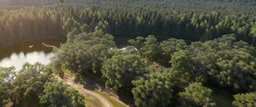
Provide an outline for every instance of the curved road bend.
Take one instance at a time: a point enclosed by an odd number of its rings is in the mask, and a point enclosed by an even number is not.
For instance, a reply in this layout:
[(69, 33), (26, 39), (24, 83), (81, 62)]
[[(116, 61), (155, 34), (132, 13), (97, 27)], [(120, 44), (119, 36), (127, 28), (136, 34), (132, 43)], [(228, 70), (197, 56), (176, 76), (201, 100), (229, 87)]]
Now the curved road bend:
[(68, 76), (66, 81), (60, 78), (59, 76), (53, 75), (53, 77), (57, 79), (59, 81), (61, 81), (69, 85), (80, 92), (85, 98), (88, 94), (92, 96), (93, 96), (101, 101), (104, 106), (105, 107), (114, 107), (112, 103), (111, 103), (106, 99), (100, 95), (96, 93), (86, 89), (82, 87), (77, 85), (78, 84), (73, 83), (75, 82), (70, 78)]

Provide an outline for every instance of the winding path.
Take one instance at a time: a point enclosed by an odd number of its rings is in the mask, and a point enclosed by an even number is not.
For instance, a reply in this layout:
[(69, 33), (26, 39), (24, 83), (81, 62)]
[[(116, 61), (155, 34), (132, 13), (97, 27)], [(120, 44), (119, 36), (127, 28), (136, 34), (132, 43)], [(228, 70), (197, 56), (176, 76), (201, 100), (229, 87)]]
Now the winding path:
[(64, 80), (59, 77), (60, 76), (53, 75), (56, 80), (57, 78), (57, 80), (62, 82), (72, 87), (77, 90), (85, 97), (88, 95), (90, 95), (100, 100), (104, 106), (105, 107), (114, 107), (112, 103), (111, 103), (106, 99), (102, 96), (92, 91), (86, 89), (81, 86), (78, 85), (73, 82), (75, 81), (71, 80), (73, 79), (69, 77), (65, 77)]

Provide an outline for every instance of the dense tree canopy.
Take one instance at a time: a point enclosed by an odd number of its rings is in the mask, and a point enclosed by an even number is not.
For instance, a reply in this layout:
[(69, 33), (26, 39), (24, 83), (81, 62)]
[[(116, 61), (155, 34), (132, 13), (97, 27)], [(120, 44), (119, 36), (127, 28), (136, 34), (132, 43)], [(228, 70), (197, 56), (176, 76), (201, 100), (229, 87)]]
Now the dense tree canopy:
[(133, 84), (132, 86), (131, 81), (143, 75), (145, 71), (146, 64), (137, 57), (139, 56), (132, 54), (126, 55), (122, 55), (122, 54), (120, 55), (116, 55), (109, 59), (103, 64), (101, 72), (103, 77), (107, 78), (106, 85), (106, 86), (111, 88), (116, 91), (120, 90), (123, 91), (131, 91), (131, 89), (133, 88)]
[(9, 91), (13, 88), (12, 82), (16, 74), (14, 70), (16, 69), (14, 67), (6, 68), (0, 67), (0, 82), (1, 80), (0, 85), (0, 105), (2, 105), (6, 103), (11, 99), (13, 98), (13, 95), (7, 91)]
[[(51, 66), (48, 68), (41, 64), (37, 63), (35, 65), (25, 64), (20, 72), (15, 72), (15, 68), (0, 68), (0, 105), (10, 101), (14, 102), (15, 106), (26, 106), (32, 101), (32, 105), (39, 106), (58, 106), (62, 105), (73, 106), (83, 106), (82, 102), (83, 98), (75, 91), (63, 84), (55, 81), (51, 78), (51, 73), (55, 72), (59, 74), (63, 77), (63, 71), (67, 69), (76, 75), (76, 80), (82, 80), (84, 76), (90, 75), (102, 79), (107, 88), (111, 89), (119, 93), (128, 94), (133, 100), (135, 106), (144, 107), (191, 106), (207, 107), (210, 106), (222, 106), (213, 96), (214, 92), (225, 91), (230, 95), (234, 95), (233, 106), (254, 106), (254, 99), (256, 88), (256, 13), (255, 0), (167, 0), (12, 0), (8, 1), (4, 0), (0, 0), (0, 46), (16, 42), (46, 38), (65, 38), (67, 41), (58, 48), (54, 49), (55, 56), (51, 60)], [(118, 39), (124, 39), (129, 41), (127, 43), (122, 42), (120, 46), (116, 46)]]
[(39, 96), (40, 102), (43, 105), (41, 106), (54, 107), (59, 107), (63, 106), (70, 107), (85, 107), (83, 100), (84, 100), (84, 97), (80, 95), (79, 94), (78, 92), (64, 84), (60, 82), (55, 81), (53, 82), (48, 82), (44, 84), (44, 89), (43, 94)]
[(10, 101), (13, 102), (13, 106), (19, 106), (24, 107), (32, 105), (37, 107), (38, 106), (44, 106), (59, 107), (64, 105), (68, 107), (80, 107), (84, 106), (83, 97), (76, 91), (73, 90), (75, 89), (68, 88), (68, 86), (56, 81), (51, 78), (51, 69), (39, 63), (37, 63), (33, 65), (26, 63), (20, 71), (15, 71), (14, 67), (8, 68), (0, 68), (0, 80), (1, 78), (0, 91), (1, 95), (0, 96), (0, 104), (1, 106)]
[[(72, 40), (70, 35), (68, 38), (68, 42), (58, 49), (53, 61), (54, 62), (58, 58), (57, 62), (61, 64), (60, 68), (67, 67), (78, 75), (83, 76), (93, 70), (92, 62), (97, 61), (101, 62), (97, 66), (99, 75), (95, 75), (106, 79), (105, 86), (117, 92), (124, 93), (132, 93), (134, 100), (134, 104), (139, 107), (144, 106), (169, 106), (178, 103), (171, 99), (174, 97), (179, 97), (181, 105), (207, 106), (219, 106), (219, 103), (214, 103), (211, 94), (214, 91), (204, 86), (216, 87), (221, 90), (229, 90), (230, 94), (241, 92), (255, 91), (256, 87), (256, 72), (256, 61), (255, 57), (256, 53), (256, 48), (243, 41), (236, 41), (234, 35), (223, 35), (222, 37), (212, 40), (204, 42), (192, 42), (191, 44), (187, 44), (184, 40), (175, 39), (173, 38), (159, 42), (154, 36), (142, 37), (137, 37), (134, 39), (127, 41), (132, 44), (120, 49), (116, 47), (111, 36), (100, 31), (97, 31), (93, 33), (86, 33), (75, 35)], [(106, 43), (101, 45), (106, 47), (97, 51), (91, 50), (94, 47), (101, 43)], [(176, 91), (178, 89), (183, 89), (187, 84), (192, 84), (185, 88), (185, 92)], [(191, 95), (198, 92), (202, 95), (192, 97), (189, 99)], [(96, 34), (101, 34), (106, 36), (100, 36), (101, 39), (97, 38)], [(93, 56), (87, 56), (91, 54), (98, 55), (95, 60)], [(75, 64), (74, 68), (67, 64)], [(172, 91), (183, 93), (178, 95)], [(87, 67), (85, 66), (90, 66), (86, 69), (78, 67)], [(87, 60), (81, 60), (84, 56)], [(110, 36), (112, 39), (105, 39)], [(84, 61), (83, 63), (79, 63), (79, 61)], [(98, 42), (90, 42), (95, 40)], [(82, 48), (86, 46), (86, 50)]]
[(45, 69), (43, 64), (37, 63), (35, 65), (31, 65), (27, 63), (25, 65), (24, 63), (22, 70), (17, 74), (16, 78), (12, 83), (14, 87), (11, 92), (15, 97), (16, 103), (22, 105), (22, 104), (26, 104), (30, 101), (35, 102), (39, 102), (38, 95), (39, 97), (40, 93), (45, 89), (42, 87), (48, 80), (50, 71)]
[(252, 93), (238, 94), (234, 95), (235, 101), (232, 102), (233, 106), (238, 107), (244, 107), (244, 106), (248, 107), (252, 107), (256, 106), (256, 102), (255, 101), (256, 97), (256, 93), (254, 92), (250, 92)]
[[(86, 72), (101, 73), (100, 71), (101, 67), (106, 55), (108, 54), (108, 50), (111, 48), (115, 48), (116, 46), (114, 41), (113, 40), (113, 36), (109, 35), (110, 34), (105, 34), (101, 31), (95, 31), (97, 32), (89, 33), (83, 33), (78, 35), (74, 35), (68, 36), (68, 42), (62, 45), (60, 50), (56, 50), (56, 56), (52, 58), (52, 62), (55, 67), (59, 67), (57, 69), (61, 69), (60, 67), (65, 67), (65, 68), (70, 70), (75, 73), (80, 74), (85, 74)], [(61, 72), (63, 71), (58, 71)]]
[(172, 84), (173, 78), (168, 70), (160, 67), (150, 66), (147, 68), (146, 69), (147, 73), (142, 77), (137, 79), (132, 82), (135, 87), (132, 90), (133, 96), (134, 94), (135, 105), (139, 107), (166, 107), (171, 104), (171, 101), (173, 97), (173, 88), (174, 84), (173, 82)]
[[(39, 5), (28, 2), (28, 6), (16, 5), (12, 7), (0, 8), (0, 36), (2, 44), (16, 41), (25, 40), (32, 38), (63, 38), (70, 32), (76, 28), (77, 32), (92, 32), (100, 29), (104, 32), (114, 35), (116, 37), (126, 37), (131, 38), (135, 36), (143, 36), (154, 35), (157, 37), (166, 39), (171, 37), (183, 39), (190, 41), (199, 41), (197, 40), (205, 41), (214, 39), (226, 34), (235, 33), (237, 40), (242, 40), (254, 45), (255, 45), (255, 34), (256, 18), (255, 7), (252, 2), (242, 4), (235, 2), (231, 3), (223, 2), (203, 2), (182, 0), (184, 1), (176, 0), (172, 2), (163, 0), (141, 0), (137, 1), (131, 0), (126, 1), (114, 0), (98, 1), (90, 0), (82, 0), (84, 3), (59, 3), (59, 0), (48, 0)], [(29, 2), (42, 2), (37, 0), (30, 0)]]
[(216, 105), (214, 101), (213, 103), (212, 97), (211, 99), (212, 90), (208, 88), (203, 86), (202, 83), (192, 83), (187, 87), (186, 87), (184, 92), (180, 92), (179, 94), (180, 98), (181, 103), (182, 101), (182, 106), (191, 107), (212, 107)]

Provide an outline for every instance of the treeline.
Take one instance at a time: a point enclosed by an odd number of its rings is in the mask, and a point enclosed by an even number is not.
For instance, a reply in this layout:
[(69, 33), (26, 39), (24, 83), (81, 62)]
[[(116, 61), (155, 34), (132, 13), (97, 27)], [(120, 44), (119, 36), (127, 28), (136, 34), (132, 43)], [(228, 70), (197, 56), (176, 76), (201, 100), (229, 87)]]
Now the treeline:
[(45, 10), (34, 7), (25, 7), (25, 8), (10, 10), (4, 9), (0, 10), (0, 17), (1, 15), (0, 22), (0, 34), (1, 42), (4, 43), (10, 41), (20, 41), (24, 39), (34, 39), (50, 37), (50, 38), (63, 36), (65, 33), (62, 32), (62, 24), (63, 22), (61, 18), (60, 14), (55, 11), (51, 10)]
[[(256, 50), (254, 46), (256, 45), (256, 17), (255, 6), (250, 3), (198, 2), (174, 1), (175, 2), (157, 1), (152, 0), (148, 2), (130, 0), (126, 2), (120, 1), (101, 1), (99, 0), (88, 4), (68, 3), (61, 3), (48, 5), (32, 6), (13, 5), (9, 7), (4, 7), (0, 9), (0, 43), (5, 43), (9, 41), (17, 41), (30, 38), (57, 37), (67, 37), (67, 42), (58, 49), (55, 50), (56, 55), (52, 59), (51, 68), (62, 77), (66, 68), (76, 74), (76, 81), (82, 80), (84, 75), (91, 74), (105, 79), (105, 86), (119, 93), (123, 93), (133, 96), (135, 106), (142, 107), (193, 106), (220, 106), (213, 96), (213, 92), (217, 89), (227, 91), (234, 95), (234, 99), (233, 106), (238, 106), (244, 105), (251, 106), (255, 106), (256, 73)], [(27, 104), (25, 99), (34, 99), (37, 105), (50, 106), (55, 105), (47, 105), (57, 102), (51, 102), (53, 98), (50, 89), (55, 88), (59, 88), (55, 84), (54, 80), (48, 80), (48, 69), (44, 69), (39, 63), (35, 65), (24, 65), (24, 70), (20, 71), (15, 78), (8, 78), (12, 75), (13, 68), (2, 68), (0, 78), (1, 82), (0, 87), (0, 101), (13, 101), (16, 105), (23, 104)], [(130, 44), (122, 49), (118, 49), (114, 41), (114, 37), (129, 38), (134, 38), (128, 41)], [(65, 91), (69, 92), (62, 83), (55, 83), (62, 86), (61, 91)], [(73, 98), (77, 93), (72, 91), (73, 94), (64, 98)], [(57, 95), (64, 95), (57, 92)], [(72, 99), (67, 100), (73, 103)], [(36, 82), (30, 82), (35, 80), (39, 80)], [(47, 73), (41, 73), (42, 70)]]
[(228, 3), (232, 2), (247, 3), (255, 3), (256, 1), (254, 0), (42, 0), (44, 1), (40, 0), (0, 0), (0, 2), (7, 3), (16, 4), (14, 5), (20, 4), (18, 5), (25, 4), (31, 4), (44, 3), (42, 4), (47, 3), (47, 4), (52, 3), (56, 3), (73, 2), (79, 2), (88, 3), (92, 2), (92, 3), (109, 2), (178, 2), (176, 1), (181, 2), (179, 1), (186, 2), (230, 2)]
[(83, 107), (85, 106), (84, 101), (84, 97), (78, 93), (79, 92), (75, 90), (67, 85), (66, 85), (61, 82), (59, 82), (52, 77), (52, 69), (39, 63), (37, 63), (33, 65), (26, 63), (20, 71), (16, 71), (14, 67), (6, 68), (0, 67), (0, 106), (3, 106), (8, 103), (13, 103), (12, 106), (15, 107), (27, 107), (31, 106), (36, 107), (59, 107), (63, 106), (70, 107)]
[[(67, 69), (73, 72), (76, 76), (76, 81), (82, 81), (83, 77), (89, 74), (104, 78), (106, 87), (110, 88), (118, 93), (124, 93), (133, 96), (134, 104), (139, 107), (161, 107), (176, 106), (180, 105), (185, 106), (208, 106), (221, 106), (221, 104), (216, 102), (212, 94), (216, 89), (226, 91), (234, 95), (235, 101), (233, 102), (233, 106), (248, 105), (255, 105), (253, 96), (255, 96), (256, 81), (256, 49), (245, 42), (235, 40), (235, 35), (225, 35), (219, 38), (205, 42), (193, 42), (189, 45), (183, 40), (171, 38), (160, 42), (152, 35), (145, 37), (137, 37), (128, 41), (131, 44), (121, 49), (118, 49), (114, 41), (114, 37), (99, 30), (91, 33), (73, 34), (68, 34), (68, 41), (55, 51), (56, 55), (52, 59), (54, 71), (60, 75), (63, 75), (63, 70)], [(249, 93), (244, 95), (238, 93)]]
[(82, 32), (92, 32), (99, 29), (103, 30), (103, 32), (111, 34), (116, 37), (131, 38), (138, 36), (154, 35), (158, 38), (162, 38), (166, 39), (171, 37), (183, 39), (190, 41), (203, 41), (212, 40), (226, 34), (235, 34), (237, 40), (242, 40), (254, 45), (256, 44), (255, 41), (256, 18), (255, 7), (250, 5), (235, 3), (204, 2), (157, 2), (110, 2), (102, 2), (101, 3), (81, 4), (72, 3), (62, 4), (44, 5), (40, 7), (28, 6), (16, 6), (0, 9), (0, 33), (1, 43), (13, 40), (19, 40), (23, 38), (40, 37), (48, 36), (49, 37), (65, 37), (69, 32), (74, 31), (81, 33)]

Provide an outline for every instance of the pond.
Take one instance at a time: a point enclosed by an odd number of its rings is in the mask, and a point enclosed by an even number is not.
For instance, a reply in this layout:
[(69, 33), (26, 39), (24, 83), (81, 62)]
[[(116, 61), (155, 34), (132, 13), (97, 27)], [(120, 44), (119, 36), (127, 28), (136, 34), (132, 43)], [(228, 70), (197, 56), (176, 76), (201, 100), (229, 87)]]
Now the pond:
[[(64, 39), (44, 39), (42, 40), (36, 40), (24, 42), (22, 42), (6, 46), (7, 47), (0, 47), (0, 66), (5, 67), (9, 67), (13, 66), (17, 69), (15, 70), (19, 70), (21, 69), (23, 64), (27, 62), (31, 64), (33, 64), (37, 62), (39, 62), (43, 64), (47, 64), (50, 63), (50, 58), (54, 55), (52, 51), (53, 48), (47, 45), (59, 47), (61, 43), (65, 43), (67, 41)], [(131, 38), (115, 38), (115, 41), (118, 47), (121, 48), (128, 44), (128, 42), (127, 41)]]
[(14, 66), (16, 69), (17, 70), (21, 69), (23, 64), (27, 62), (31, 64), (33, 64), (37, 62), (39, 62), (43, 64), (48, 64), (50, 61), (50, 57), (52, 57), (54, 55), (52, 51), (53, 48), (45, 46), (46, 45), (52, 45), (58, 47), (60, 46), (60, 44), (65, 42), (65, 40), (49, 39), (44, 39), (46, 40), (42, 40), (30, 41), (26, 42), (18, 43), (4, 47), (0, 48), (0, 66), (7, 67), (9, 67)]

